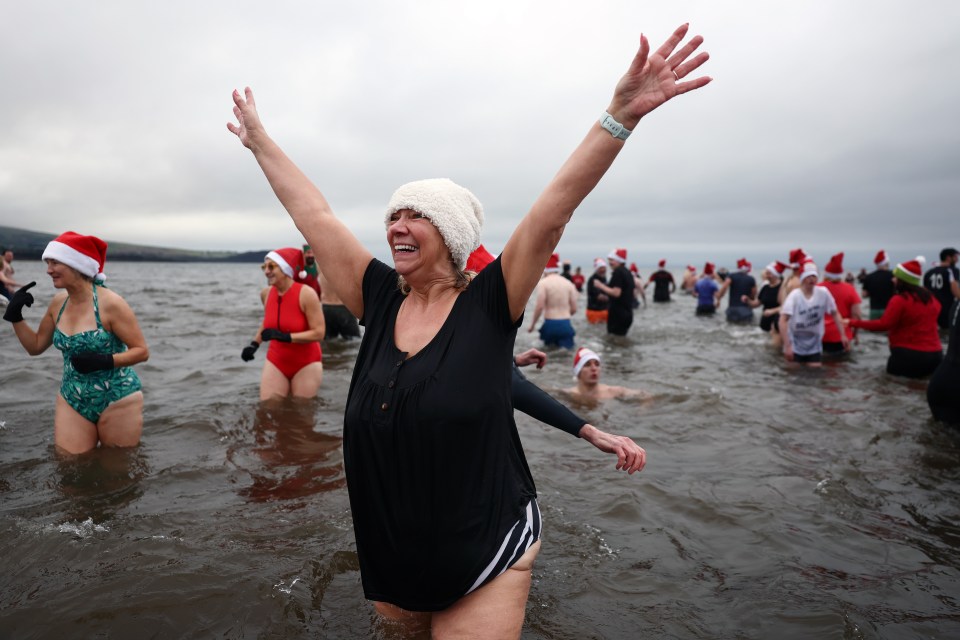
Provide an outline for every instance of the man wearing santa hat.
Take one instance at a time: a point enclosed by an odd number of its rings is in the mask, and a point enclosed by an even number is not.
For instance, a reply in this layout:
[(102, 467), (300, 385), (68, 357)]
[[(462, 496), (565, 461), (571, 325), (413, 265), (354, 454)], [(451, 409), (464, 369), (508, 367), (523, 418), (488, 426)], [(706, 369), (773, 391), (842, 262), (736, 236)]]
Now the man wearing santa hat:
[(695, 295), (697, 295), (698, 303), (696, 310), (696, 315), (713, 315), (716, 310), (716, 301), (715, 296), (720, 287), (715, 278), (715, 265), (710, 262), (706, 262), (700, 280), (694, 285)]
[(887, 253), (882, 249), (877, 252), (874, 261), (876, 269), (864, 277), (862, 285), (862, 292), (863, 298), (868, 298), (870, 305), (869, 320), (877, 319), (881, 317), (894, 292), (893, 276), (890, 270), (890, 262)]
[(537, 287), (537, 297), (534, 312), (527, 332), (533, 332), (539, 318), (543, 315), (544, 321), (540, 329), (540, 337), (545, 345), (573, 349), (575, 332), (570, 319), (577, 309), (578, 292), (572, 282), (561, 275), (559, 255), (555, 253), (550, 257), (544, 270), (544, 274)]
[(729, 322), (745, 323), (753, 321), (753, 310), (743, 299), (754, 299), (757, 294), (756, 280), (750, 274), (753, 265), (745, 258), (737, 260), (737, 271), (731, 274), (725, 281), (716, 294), (716, 305), (718, 309), (725, 293), (729, 290), (728, 307), (726, 311), (726, 317)]
[(676, 287), (673, 275), (665, 269), (666, 259), (661, 259), (658, 264), (658, 268), (649, 278), (644, 287), (654, 284), (653, 302), (669, 302), (671, 293), (675, 292)]
[(652, 396), (644, 391), (618, 386), (604, 384), (600, 382), (601, 374), (601, 366), (600, 355), (586, 347), (581, 347), (576, 351), (573, 362), (573, 375), (576, 382), (575, 386), (565, 390), (575, 401), (583, 403), (592, 403), (617, 398), (640, 398), (648, 401)]
[(633, 276), (625, 265), (627, 261), (627, 250), (623, 248), (616, 248), (607, 255), (611, 271), (610, 284), (604, 284), (598, 281), (594, 285), (603, 293), (608, 296), (609, 302), (607, 325), (607, 332), (614, 335), (626, 335), (633, 321), (633, 310), (635, 281)]
[[(843, 280), (844, 271), (842, 262), (844, 254), (841, 252), (831, 257), (824, 270), (824, 279), (817, 285), (825, 288), (830, 292), (834, 299), (841, 317), (845, 319), (861, 319), (861, 299), (854, 287)], [(846, 351), (840, 337), (840, 332), (845, 331), (848, 341), (852, 341), (854, 336), (854, 330), (849, 327), (838, 326), (834, 321), (832, 314), (825, 317), (824, 335), (822, 339), (824, 354), (840, 354)]]

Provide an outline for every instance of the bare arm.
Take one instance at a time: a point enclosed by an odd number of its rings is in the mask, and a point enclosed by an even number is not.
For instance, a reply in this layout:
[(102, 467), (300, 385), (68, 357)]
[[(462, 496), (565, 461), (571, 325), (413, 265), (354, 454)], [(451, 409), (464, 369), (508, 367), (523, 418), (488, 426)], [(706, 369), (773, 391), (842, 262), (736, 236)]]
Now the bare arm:
[[(581, 202), (597, 185), (624, 146), (623, 141), (613, 137), (596, 122), (582, 141), (538, 198), (513, 233), (501, 256), (511, 315), (515, 319), (520, 317), (548, 258), (558, 243), (566, 225)], [(689, 26), (683, 25), (651, 56), (648, 39), (642, 35), (640, 47), (630, 67), (618, 84), (607, 112), (627, 129), (634, 129), (642, 117), (673, 97), (704, 86), (711, 80), (707, 76), (688, 81), (680, 81), (709, 59), (705, 52), (688, 59), (703, 41), (698, 35), (674, 53), (687, 32)]]
[(238, 124), (228, 123), (227, 128), (238, 137), (242, 144), (252, 151), (264, 174), (278, 198), (315, 252), (317, 265), (333, 285), (337, 294), (350, 311), (357, 317), (363, 316), (362, 279), (372, 255), (334, 214), (322, 193), (299, 169), (266, 133), (259, 119), (252, 90), (248, 87), (243, 98), (236, 89), (233, 93), (234, 111)]
[(642, 470), (646, 463), (646, 451), (628, 437), (613, 435), (600, 430), (590, 424), (585, 424), (580, 430), (579, 435), (601, 451), (617, 455), (617, 462), (616, 469), (626, 471), (630, 474)]
[(718, 290), (715, 294), (716, 306), (719, 308), (721, 302), (724, 295), (727, 291), (729, 287), (730, 283), (730, 279), (726, 279)]
[(15, 333), (22, 346), (29, 355), (34, 356), (44, 353), (52, 344), (52, 340), (55, 324), (54, 306), (58, 301), (61, 305), (66, 294), (55, 296), (41, 320), (36, 332), (31, 329), (25, 321), (16, 322), (12, 324)]
[(546, 298), (546, 294), (545, 287), (542, 286), (538, 289), (538, 293), (535, 307), (531, 322), (528, 328), (528, 332), (533, 332), (537, 322), (544, 311)]
[(113, 363), (116, 368), (130, 366), (149, 360), (149, 350), (134, 312), (122, 297), (116, 294), (103, 296), (103, 317), (105, 328), (116, 335), (127, 347), (127, 351), (120, 353), (113, 354)]
[(793, 357), (792, 342), (788, 333), (790, 315), (781, 312), (778, 323), (779, 333), (783, 340), (783, 344), (784, 356), (788, 361), (792, 361)]
[(575, 314), (577, 310), (577, 304), (578, 292), (575, 286), (571, 286), (569, 289), (569, 310), (571, 315)]

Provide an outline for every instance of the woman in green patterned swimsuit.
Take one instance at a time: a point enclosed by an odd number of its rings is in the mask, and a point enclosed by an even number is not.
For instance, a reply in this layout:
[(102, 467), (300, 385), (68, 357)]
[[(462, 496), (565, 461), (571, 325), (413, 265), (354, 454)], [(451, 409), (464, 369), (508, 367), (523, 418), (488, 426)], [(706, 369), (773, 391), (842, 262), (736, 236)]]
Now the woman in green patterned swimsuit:
[(54, 287), (65, 291), (54, 296), (35, 333), (22, 319), (22, 308), (32, 305), (33, 298), (29, 291), (35, 282), (20, 289), (8, 306), (4, 319), (12, 322), (18, 338), (29, 355), (39, 355), (53, 345), (64, 353), (63, 377), (55, 413), (55, 443), (58, 449), (73, 454), (87, 452), (100, 444), (110, 447), (129, 447), (139, 444), (143, 420), (143, 399), (139, 377), (130, 366), (148, 360), (149, 351), (133, 311), (121, 296), (101, 286), (107, 244), (98, 238), (67, 232), (48, 244), (43, 256)]

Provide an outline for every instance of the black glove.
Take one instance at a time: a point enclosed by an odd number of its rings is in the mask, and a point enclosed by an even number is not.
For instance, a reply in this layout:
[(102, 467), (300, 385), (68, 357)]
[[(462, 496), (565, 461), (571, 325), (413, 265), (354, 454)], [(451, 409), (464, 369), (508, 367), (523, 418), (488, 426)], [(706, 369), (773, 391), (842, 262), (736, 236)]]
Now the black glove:
[(250, 361), (254, 359), (254, 355), (261, 344), (253, 340), (249, 345), (242, 350), (241, 356), (242, 360), (246, 361)]
[(73, 366), (76, 371), (82, 374), (87, 374), (96, 371), (114, 369), (114, 364), (113, 355), (109, 354), (90, 352), (81, 352), (71, 356), (70, 359)]
[(275, 340), (282, 342), (292, 342), (291, 334), (270, 328), (271, 329), (264, 329), (261, 333), (261, 339), (265, 341)]
[(9, 301), (3, 319), (12, 323), (23, 322), (22, 311), (23, 306), (31, 307), (34, 301), (33, 297), (28, 290), (36, 285), (36, 281), (32, 281), (15, 292)]

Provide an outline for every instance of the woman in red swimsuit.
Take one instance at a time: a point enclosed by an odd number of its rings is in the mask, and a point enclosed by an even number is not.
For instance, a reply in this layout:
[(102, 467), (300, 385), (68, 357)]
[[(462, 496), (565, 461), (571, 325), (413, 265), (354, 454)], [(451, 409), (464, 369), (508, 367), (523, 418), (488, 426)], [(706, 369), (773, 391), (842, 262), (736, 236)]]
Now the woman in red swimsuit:
[(319, 343), (325, 335), (325, 324), (319, 297), (314, 289), (294, 281), (294, 274), (303, 268), (303, 254), (298, 248), (283, 248), (268, 253), (262, 266), (268, 285), (260, 293), (265, 308), (264, 321), (253, 342), (242, 351), (241, 358), (246, 361), (251, 361), (262, 340), (271, 342), (261, 376), (260, 399), (265, 400), (276, 396), (315, 397), (322, 382), (322, 355)]

